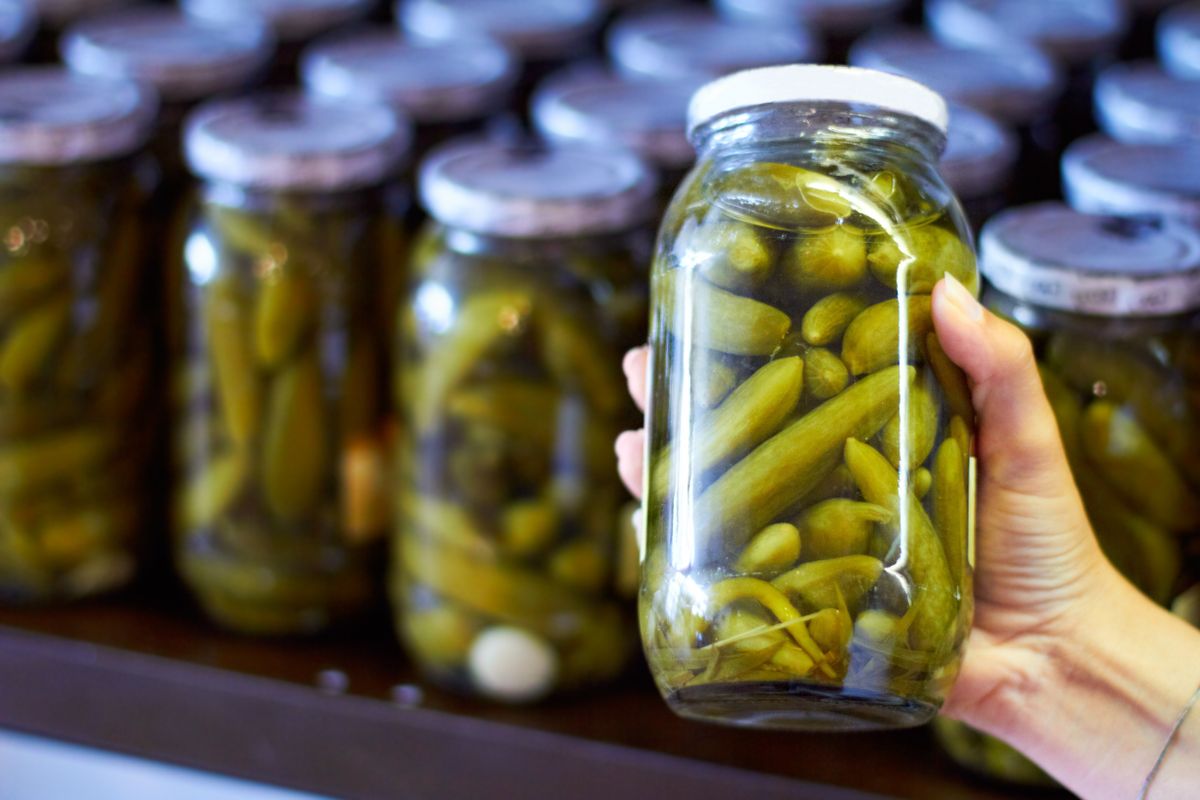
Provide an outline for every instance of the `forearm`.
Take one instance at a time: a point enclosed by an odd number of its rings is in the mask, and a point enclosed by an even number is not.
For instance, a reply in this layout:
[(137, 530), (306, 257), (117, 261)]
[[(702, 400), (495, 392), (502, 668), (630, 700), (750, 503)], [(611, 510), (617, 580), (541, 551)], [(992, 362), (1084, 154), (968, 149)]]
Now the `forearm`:
[[(1083, 612), (1071, 633), (1046, 648), (1041, 678), (1006, 696), (1007, 711), (992, 731), (1029, 755), (1064, 785), (1088, 800), (1135, 799), (1179, 715), (1200, 684), (1200, 632), (1154, 605), (1114, 573), (1103, 594)], [(1176, 737), (1147, 797), (1152, 800), (1193, 797), (1200, 783), (1200, 712), (1199, 708), (1190, 715)]]

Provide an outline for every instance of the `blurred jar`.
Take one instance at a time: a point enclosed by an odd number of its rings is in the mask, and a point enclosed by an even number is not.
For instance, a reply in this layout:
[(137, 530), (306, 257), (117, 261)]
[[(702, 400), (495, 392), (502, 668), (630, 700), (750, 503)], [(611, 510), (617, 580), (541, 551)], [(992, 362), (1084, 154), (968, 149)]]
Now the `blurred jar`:
[(1058, 154), (1060, 135), (1053, 115), (1062, 90), (1063, 80), (1060, 70), (1043, 52), (1026, 43), (1010, 39), (981, 46), (961, 46), (942, 43), (925, 33), (911, 29), (895, 29), (868, 36), (855, 43), (850, 52), (850, 62), (854, 65), (899, 74), (921, 82), (942, 94), (948, 101), (974, 108), (1013, 128), (1020, 138), (1020, 161), (1016, 170), (1022, 177), (1019, 188), (1024, 199), (1039, 199), (1058, 195)]
[(845, 60), (851, 43), (871, 28), (894, 23), (904, 9), (905, 0), (713, 0), (717, 11), (727, 19), (773, 26), (786, 25), (797, 26), (815, 33), (824, 41), (828, 62), (841, 62)]
[[(1064, 447), (1090, 520), (1105, 554), (1128, 579), (1155, 602), (1185, 614), (1182, 601), (1196, 593), (1197, 563), (1185, 566), (1186, 552), (1200, 544), (1200, 308), (1200, 234), (1176, 223), (1084, 215), (1055, 203), (1011, 209), (990, 220), (981, 237), (980, 266), (992, 287), (984, 300), (994, 311), (1017, 322), (1033, 339), (1047, 393), (1059, 423)], [(938, 734), (954, 760), (991, 776), (1019, 783), (1050, 783), (1036, 767), (999, 742), (950, 721), (939, 721)]]
[(946, 43), (967, 46), (995, 46), (1010, 38), (1022, 39), (1040, 47), (1066, 69), (1067, 88), (1057, 112), (1063, 144), (1093, 130), (1092, 92), (1095, 75), (1115, 57), (1122, 38), (1128, 30), (1128, 15), (1122, 0), (930, 0), (926, 8), (927, 23), (934, 36)]
[(1179, 220), (1200, 229), (1200, 142), (1183, 142), (1171, 144), (1124, 144), (1096, 135), (1074, 142), (1061, 159), (1064, 194), (1071, 207), (1086, 213), (1153, 216)]
[(9, 63), (17, 61), (23, 56), (29, 47), (37, 26), (34, 10), (28, 0), (0, 0), (0, 63)]
[(1200, 2), (1181, 3), (1161, 16), (1157, 29), (1157, 46), (1160, 61), (1166, 70), (1181, 78), (1190, 79), (1200, 79)]
[(179, 5), (186, 14), (209, 22), (230, 25), (265, 24), (274, 36), (278, 46), (271, 63), (268, 79), (273, 86), (290, 86), (296, 82), (299, 58), (304, 47), (316, 37), (366, 19), (380, 0), (179, 0)]
[(160, 97), (160, 111), (153, 146), (166, 184), (178, 192), (186, 180), (181, 141), (184, 116), (202, 100), (242, 91), (263, 77), (273, 49), (272, 36), (262, 24), (251, 20), (237, 23), (211, 22), (187, 16), (173, 9), (146, 6), (92, 17), (69, 28), (60, 43), (64, 62), (73, 71), (81, 74), (134, 80), (154, 88)]
[(629, 149), (657, 170), (659, 179), (659, 211), (663, 209), (696, 157), (686, 134), (686, 116), (689, 99), (702, 82), (691, 79), (652, 80), (624, 78), (599, 69), (574, 71), (568, 70), (543, 82), (534, 97), (532, 115), (537, 132), (547, 141), (593, 145), (602, 149)]
[(382, 541), (389, 524), (385, 337), (378, 292), (395, 266), (385, 248), (387, 181), (400, 169), (410, 135), (391, 110), (280, 94), (207, 104), (189, 118), (184, 144), (189, 167), (202, 181), (183, 252), (186, 351), (175, 370), (177, 488), (175, 544), (178, 570), (209, 616), (225, 627), (252, 634), (310, 633), (361, 610), (376, 596)]
[(1015, 134), (984, 114), (964, 106), (951, 106), (946, 148), (939, 163), (939, 168), (948, 185), (959, 199), (974, 228), (978, 230), (986, 219), (1007, 205), (1011, 195), (1012, 181), (1019, 151), (1019, 145)]
[(794, 27), (722, 20), (706, 9), (681, 7), (626, 14), (610, 27), (607, 37), (608, 56), (617, 71), (630, 78), (653, 79), (685, 79), (706, 80), (743, 69), (780, 64), (819, 61), (822, 55), (819, 43), (803, 29)]
[(414, 161), (418, 162), (435, 146), (457, 136), (484, 132), (490, 119), (505, 112), (521, 67), (511, 51), (496, 41), (484, 38), (431, 41), (406, 39), (393, 30), (376, 28), (323, 40), (308, 48), (301, 61), (301, 73), (304, 86), (311, 95), (333, 99), (384, 103), (416, 122)]
[(603, 21), (607, 6), (599, 0), (427, 0), (400, 0), (396, 4), (395, 17), (402, 29), (412, 37), (441, 41), (451, 41), (467, 37), (488, 37), (501, 42), (520, 58), (522, 65), (515, 100), (518, 108), (525, 109), (536, 84), (544, 77), (570, 61), (592, 54), (594, 50), (594, 37)]
[(1102, 130), (1115, 140), (1132, 143), (1166, 143), (1188, 140), (1200, 143), (1200, 80), (1181, 79), (1168, 74), (1151, 61), (1115, 65), (1103, 71), (1097, 79), (1094, 98), (1096, 119)]
[(0, 599), (19, 602), (62, 600), (96, 594), (125, 584), (134, 574), (150, 493), (149, 460), (162, 427), (152, 400), (162, 377), (154, 373), (153, 315), (159, 306), (145, 290), (148, 274), (141, 223), (151, 186), (139, 159), (155, 117), (152, 94), (128, 82), (74, 75), (54, 67), (10, 69), (0, 80), (0, 226), (4, 244), (0, 256), (0, 534)]
[(59, 55), (59, 38), (62, 32), (74, 22), (91, 15), (102, 13), (137, 4), (143, 0), (25, 0), (25, 4), (32, 10), (35, 20), (36, 31), (33, 43), (27, 55), (28, 60), (41, 63), (57, 62)]
[(614, 599), (618, 512), (626, 498), (616, 475), (612, 443), (617, 432), (637, 417), (625, 391), (619, 360), (626, 347), (645, 341), (654, 179), (632, 154), (571, 146), (546, 149), (519, 149), (479, 143), (458, 143), (438, 151), (423, 165), (419, 191), (431, 219), (415, 247), (411, 293), (399, 324), (399, 396), (406, 434), (400, 457), (400, 515), (394, 532), (392, 595), (400, 634), (422, 671), (441, 683), (502, 701), (523, 702), (609, 680), (622, 670), (631, 651), (632, 626)]

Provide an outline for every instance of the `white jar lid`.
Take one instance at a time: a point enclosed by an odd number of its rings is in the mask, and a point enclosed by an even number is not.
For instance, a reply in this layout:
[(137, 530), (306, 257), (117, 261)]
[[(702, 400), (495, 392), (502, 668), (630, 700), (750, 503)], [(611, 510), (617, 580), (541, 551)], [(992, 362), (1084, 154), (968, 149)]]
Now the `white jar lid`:
[(0, 0), (0, 64), (15, 61), (21, 56), (32, 37), (36, 27), (36, 20), (32, 9), (27, 0)]
[(49, 28), (57, 30), (84, 16), (102, 12), (133, 4), (136, 0), (28, 0), (39, 23)]
[(1014, 133), (983, 113), (963, 106), (951, 106), (946, 148), (939, 165), (942, 175), (955, 194), (964, 199), (984, 197), (1002, 190), (1009, 183), (1019, 152), (1019, 144)]
[(905, 4), (903, 0), (713, 0), (718, 12), (729, 19), (765, 23), (786, 23), (803, 25), (825, 32), (843, 35), (860, 33), (870, 27), (890, 20), (897, 16)]
[(790, 25), (771, 25), (723, 20), (706, 10), (694, 8), (678, 8), (671, 10), (626, 14), (611, 27), (607, 39), (609, 57), (619, 71), (627, 75), (645, 78), (713, 78), (741, 70), (772, 65), (812, 62), (821, 59), (821, 50), (817, 41), (802, 28)]
[(1159, 21), (1157, 29), (1157, 47), (1160, 60), (1166, 69), (1179, 77), (1187, 79), (1200, 79), (1200, 2), (1191, 2), (1176, 6), (1163, 14)]
[(789, 65), (742, 71), (708, 83), (694, 95), (689, 108), (689, 135), (708, 122), (730, 113), (768, 104), (817, 102), (842, 103), (858, 106), (868, 106), (913, 117), (929, 124), (944, 134), (948, 127), (948, 108), (942, 97), (932, 90), (908, 78), (863, 68), (825, 65)]
[(395, 17), (404, 30), (413, 36), (439, 40), (454, 40), (465, 35), (488, 36), (505, 44), (526, 60), (555, 59), (574, 55), (582, 42), (601, 24), (606, 9), (600, 0), (445, 0), (401, 0), (396, 5)]
[(422, 164), (419, 187), (422, 202), (429, 215), (446, 225), (479, 233), (516, 238), (572, 237), (615, 232), (644, 223), (650, 218), (656, 181), (644, 164), (632, 153), (573, 145), (543, 147), (521, 147), (475, 140), (459, 141), (440, 147)]
[(405, 159), (412, 134), (402, 120), (388, 107), (307, 97), (292, 93), (263, 93), (254, 97), (207, 103), (187, 118), (183, 147), (190, 170), (204, 180), (256, 189), (325, 192), (354, 189), (381, 183), (393, 175)]
[(376, 0), (179, 0), (181, 8), (188, 14), (214, 22), (241, 23), (248, 19), (258, 19), (265, 22), (279, 40), (285, 42), (305, 41), (325, 32), (332, 27), (343, 25), (365, 17), (376, 4)]
[(984, 227), (980, 239), (980, 270), (984, 277), (1000, 291), (1022, 301), (1049, 308), (1102, 316), (1164, 316), (1200, 309), (1200, 232), (1176, 222), (1085, 214), (1054, 202), (1009, 209), (993, 217)]
[(1200, 141), (1200, 80), (1187, 80), (1168, 74), (1151, 61), (1134, 64), (1116, 64), (1102, 72), (1096, 82), (1094, 92), (1095, 113), (1101, 128), (1113, 138), (1127, 142), (1162, 143), (1184, 140)]
[(437, 41), (404, 39), (399, 32), (387, 28), (353, 32), (312, 45), (301, 60), (301, 75), (307, 90), (319, 96), (385, 103), (409, 115), (420, 124), (451, 122), (480, 119), (503, 107), (518, 75), (518, 66), (511, 52), (499, 42), (484, 38)]
[(264, 69), (273, 49), (273, 41), (265, 26), (253, 20), (235, 24), (211, 22), (187, 16), (173, 9), (158, 7), (139, 7), (88, 19), (74, 25), (66, 33), (61, 46), (64, 61), (73, 71), (84, 74), (132, 79), (149, 84), (166, 100), (192, 100), (241, 88), (251, 83)]
[(628, 79), (597, 70), (584, 72), (570, 71), (550, 78), (540, 86), (533, 100), (533, 121), (543, 138), (559, 142), (577, 142), (603, 147), (622, 147), (630, 149), (652, 164), (667, 169), (682, 169), (694, 161), (695, 153), (687, 136), (687, 108), (692, 95), (701, 83), (695, 79), (651, 80)]
[(1155, 215), (1178, 219), (1200, 228), (1200, 142), (1184, 142), (1168, 144), (1130, 144), (1115, 142), (1098, 134), (1077, 141), (1068, 147), (1062, 159), (1062, 173), (1064, 193), (1069, 203), (1079, 210), (1093, 213)]
[(1129, 26), (1125, 8), (1119, 0), (930, 0), (926, 7), (927, 22), (934, 35), (948, 43), (962, 45), (994, 45), (1008, 36), (1034, 42), (1066, 65), (1075, 65), (1109, 54), (1118, 44)]
[(156, 118), (157, 102), (151, 91), (129, 81), (73, 74), (60, 67), (21, 67), (0, 72), (0, 164), (59, 165), (103, 160), (131, 154), (146, 142)]
[(1009, 40), (1000, 44), (965, 47), (946, 44), (917, 29), (896, 29), (870, 35), (856, 42), (850, 52), (850, 63), (857, 66), (903, 75), (926, 85), (943, 95), (948, 101), (973, 107), (1013, 125), (1025, 125), (1050, 115), (1063, 87), (1063, 78), (1057, 65), (1037, 48), (1024, 42)]

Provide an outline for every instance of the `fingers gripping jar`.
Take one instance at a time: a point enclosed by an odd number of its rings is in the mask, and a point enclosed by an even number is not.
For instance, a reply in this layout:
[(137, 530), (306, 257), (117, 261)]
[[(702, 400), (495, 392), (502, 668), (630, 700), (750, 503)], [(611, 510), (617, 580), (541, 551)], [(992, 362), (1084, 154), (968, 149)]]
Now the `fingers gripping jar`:
[(936, 169), (948, 120), (942, 98), (908, 79), (854, 68), (789, 66), (739, 73), (701, 88), (691, 104), (690, 131), (700, 155), (697, 167), (678, 192), (660, 233), (654, 275), (646, 505), (647, 538), (640, 609), (644, 647), (656, 681), (671, 707), (683, 716), (729, 724), (814, 729), (858, 729), (921, 724), (934, 716), (955, 676), (970, 617), (973, 413), (963, 376), (948, 360), (932, 328), (930, 291), (946, 271), (977, 291), (978, 282), (966, 219)]
[(22, 602), (62, 600), (91, 595), (122, 585), (134, 574), (140, 531), (147, 526), (149, 463), (161, 425), (151, 401), (158, 382), (153, 336), (155, 304), (146, 289), (149, 278), (142, 221), (149, 187), (141, 156), (154, 119), (155, 103), (147, 93), (129, 82), (72, 75), (57, 67), (11, 69), (0, 78), (0, 571), (0, 600)]
[(284, 93), (205, 105), (189, 119), (185, 140), (188, 165), (202, 181), (184, 245), (184, 354), (176, 366), (176, 458), (181, 483), (176, 492), (176, 560), (186, 582), (210, 616), (229, 629), (262, 634), (306, 633), (321, 629), (338, 617), (360, 610), (371, 599), (383, 536), (389, 526), (385, 407), (386, 343), (377, 295), (390, 265), (382, 251), (385, 184), (401, 164), (409, 133), (387, 108), (322, 102)]
[(503, 701), (523, 702), (601, 682), (620, 673), (630, 652), (629, 624), (613, 597), (619, 509), (625, 498), (616, 476), (612, 440), (632, 415), (619, 365), (622, 349), (644, 340), (654, 180), (632, 155), (571, 146), (532, 150), (459, 142), (435, 152), (423, 168), (419, 189), (431, 220), (415, 246), (411, 295), (399, 328), (399, 401), (406, 435), (400, 456), (400, 514), (395, 530), (392, 590), (400, 634), (423, 671), (441, 683)]

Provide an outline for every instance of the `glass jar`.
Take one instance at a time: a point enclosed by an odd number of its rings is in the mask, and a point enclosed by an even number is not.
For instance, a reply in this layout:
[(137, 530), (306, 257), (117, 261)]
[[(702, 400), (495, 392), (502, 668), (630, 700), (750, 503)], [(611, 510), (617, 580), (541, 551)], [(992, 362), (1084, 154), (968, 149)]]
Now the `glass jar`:
[(1178, 77), (1186, 79), (1200, 79), (1200, 3), (1190, 2), (1177, 5), (1162, 15), (1157, 28), (1157, 46), (1159, 59), (1165, 69)]
[(894, 23), (903, 10), (906, 0), (713, 0), (718, 12), (730, 20), (770, 25), (798, 26), (819, 33), (827, 45), (828, 58), (833, 61), (843, 62), (852, 42), (872, 27)]
[(441, 41), (406, 40), (392, 29), (368, 29), (321, 41), (308, 49), (301, 61), (301, 72), (304, 85), (311, 94), (322, 97), (388, 104), (417, 123), (413, 160), (418, 162), (434, 147), (457, 136), (484, 132), (488, 119), (505, 111), (520, 69), (513, 53), (497, 41), (482, 38)]
[[(138, 81), (155, 89), (161, 101), (158, 128), (152, 145), (167, 186), (177, 195), (186, 179), (181, 150), (183, 117), (203, 99), (242, 91), (262, 77), (274, 47), (271, 35), (262, 24), (251, 20), (239, 23), (211, 22), (187, 16), (176, 10), (158, 7), (140, 7), (89, 18), (68, 28), (60, 44), (64, 63), (76, 73)], [(174, 206), (179, 197), (171, 196), (163, 205)]]
[(36, 29), (36, 20), (33, 9), (26, 0), (0, 0), (0, 63), (10, 63), (19, 60), (28, 47)]
[[(1200, 582), (1200, 407), (1200, 234), (1176, 223), (1081, 214), (1054, 202), (1003, 211), (986, 225), (981, 238), (980, 265), (991, 286), (984, 300), (994, 311), (1017, 322), (1033, 339), (1047, 393), (1059, 422), (1064, 447), (1092, 525), (1106, 555), (1129, 580), (1154, 601), (1169, 608)], [(1046, 783), (1038, 769), (1001, 744), (950, 721), (939, 721), (939, 732), (953, 758), (977, 770), (1008, 781)]]
[(963, 106), (951, 106), (946, 148), (939, 165), (944, 178), (951, 189), (961, 201), (972, 226), (977, 230), (988, 217), (1005, 207), (1008, 203), (1019, 146), (1015, 135), (985, 114)]
[(1170, 144), (1122, 144), (1097, 135), (1076, 141), (1065, 152), (1062, 161), (1064, 194), (1071, 206), (1085, 213), (1156, 216), (1177, 219), (1200, 229), (1200, 140)]
[(621, 17), (609, 30), (606, 43), (609, 58), (617, 71), (631, 78), (653, 79), (680, 78), (704, 81), (742, 69), (780, 64), (819, 61), (822, 55), (819, 43), (802, 28), (722, 20), (706, 9), (679, 7), (671, 9), (629, 13)]
[(518, 4), (508, 0), (397, 0), (395, 16), (400, 26), (411, 37), (442, 41), (452, 41), (468, 36), (484, 36), (500, 41), (518, 55), (522, 62), (520, 80), (515, 94), (518, 108), (525, 109), (534, 88), (539, 81), (568, 62), (585, 56), (594, 51), (593, 39), (602, 24), (607, 8), (602, 0), (522, 0)]
[(64, 29), (74, 22), (85, 17), (132, 5), (139, 0), (27, 0), (27, 5), (32, 9), (35, 19), (36, 34), (28, 55), (30, 60), (41, 63), (54, 62), (58, 60), (58, 44), (60, 35)]
[(1095, 88), (1095, 112), (1097, 121), (1103, 131), (1116, 140), (1131, 143), (1166, 143), (1189, 140), (1200, 143), (1200, 80), (1179, 78), (1165, 72), (1152, 62), (1141, 62), (1132, 64), (1117, 64), (1103, 71), (1097, 80)]
[(903, 75), (933, 88), (951, 102), (974, 108), (1015, 129), (1020, 139), (1020, 162), (1015, 172), (1023, 177), (1019, 187), (1023, 199), (1040, 199), (1058, 195), (1058, 158), (1061, 136), (1053, 116), (1063, 85), (1062, 72), (1046, 55), (1027, 43), (1010, 40), (970, 46), (945, 44), (920, 31), (902, 29), (872, 34), (854, 44), (850, 52), (850, 62), (854, 65)]
[(791, 66), (741, 72), (700, 89), (690, 105), (690, 131), (700, 155), (660, 230), (653, 284), (646, 501), (646, 548), (640, 601), (643, 642), (652, 672), (670, 707), (685, 717), (739, 725), (816, 729), (859, 729), (916, 725), (932, 719), (954, 678), (970, 620), (972, 556), (968, 547), (973, 479), (973, 413), (963, 376), (946, 358), (932, 329), (930, 291), (946, 271), (979, 288), (967, 220), (935, 167), (945, 140), (948, 110), (939, 95), (905, 78), (845, 67)]
[(686, 134), (686, 112), (689, 99), (702, 82), (694, 79), (629, 79), (598, 69), (568, 70), (543, 82), (535, 95), (531, 112), (538, 134), (550, 142), (587, 144), (606, 149), (629, 149), (655, 168), (659, 176), (660, 208), (664, 208), (674, 190), (694, 161), (694, 153)]
[(268, 77), (271, 84), (277, 86), (291, 86), (297, 80), (297, 67), (301, 52), (306, 44), (316, 38), (339, 28), (364, 21), (380, 0), (178, 0), (183, 13), (209, 22), (230, 25), (263, 24), (271, 31), (278, 44)]
[(653, 177), (631, 154), (569, 146), (547, 149), (523, 149), (478, 143), (454, 143), (436, 152), (423, 166), (419, 190), (431, 220), (414, 248), (412, 289), (399, 324), (399, 398), (406, 434), (400, 458), (400, 514), (395, 530), (392, 594), (400, 635), (421, 670), (439, 683), (501, 701), (524, 702), (608, 680), (623, 670), (631, 649), (630, 624), (613, 595), (619, 508), (626, 501), (615, 471), (614, 436), (634, 418), (620, 370), (622, 350), (645, 339)]
[(253, 634), (309, 633), (362, 609), (374, 598), (384, 535), (389, 525), (388, 446), (386, 411), (386, 343), (379, 292), (396, 266), (384, 250), (386, 182), (402, 164), (409, 134), (389, 109), (306, 99), (293, 94), (270, 94), (203, 105), (187, 122), (185, 153), (190, 169), (202, 180), (184, 244), (183, 354), (175, 369), (177, 487), (175, 545), (178, 570), (209, 616), (227, 628)]
[(0, 498), (0, 598), (7, 602), (57, 601), (91, 595), (126, 584), (134, 573), (147, 514), (150, 459), (162, 426), (152, 398), (161, 376), (156, 374), (153, 341), (155, 299), (144, 288), (150, 272), (143, 256), (141, 217), (149, 189), (138, 157), (154, 120), (154, 101), (148, 93), (128, 82), (76, 76), (55, 67), (9, 69), (0, 81), (0, 232)]

